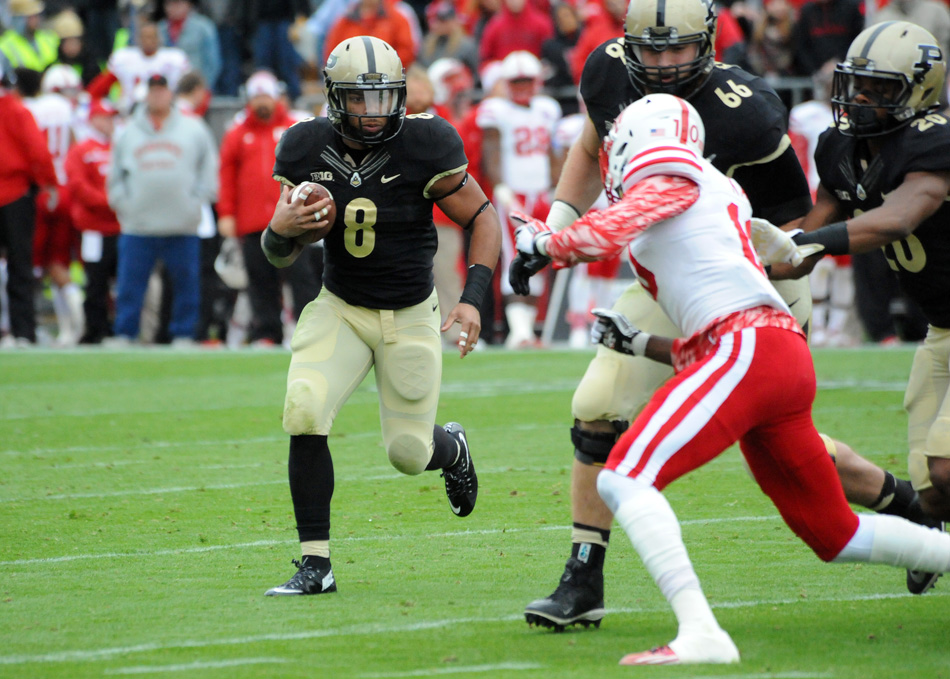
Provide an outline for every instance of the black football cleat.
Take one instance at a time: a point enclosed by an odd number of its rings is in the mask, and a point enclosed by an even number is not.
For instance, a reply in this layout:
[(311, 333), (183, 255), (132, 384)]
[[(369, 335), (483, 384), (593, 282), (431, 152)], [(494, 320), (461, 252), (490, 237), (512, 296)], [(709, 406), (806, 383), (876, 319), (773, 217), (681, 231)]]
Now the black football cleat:
[(458, 460), (450, 467), (445, 468), (441, 475), (444, 479), (446, 493), (450, 507), (454, 514), (460, 517), (468, 516), (473, 510), (477, 499), (478, 487), (477, 477), (471, 456), (465, 431), (461, 424), (455, 422), (451, 422), (444, 425), (443, 429), (458, 441), (460, 448), (460, 454)]
[[(907, 569), (907, 573), (906, 584), (908, 591), (912, 594), (918, 595), (926, 593), (929, 589), (933, 588), (942, 574), (925, 572)], [(935, 521), (932, 523), (927, 524), (942, 531), (945, 530), (945, 523), (941, 521)]]
[(580, 624), (587, 628), (592, 624), (598, 629), (605, 614), (603, 572), (600, 567), (591, 567), (572, 556), (567, 562), (558, 587), (549, 597), (531, 602), (525, 608), (525, 619), (529, 625), (550, 628), (557, 632), (563, 632), (566, 626)]
[(298, 569), (292, 578), (282, 585), (266, 590), (265, 596), (289, 596), (319, 594), (336, 592), (337, 588), (333, 573), (328, 558), (325, 567), (320, 567), (294, 560), (291, 561)]

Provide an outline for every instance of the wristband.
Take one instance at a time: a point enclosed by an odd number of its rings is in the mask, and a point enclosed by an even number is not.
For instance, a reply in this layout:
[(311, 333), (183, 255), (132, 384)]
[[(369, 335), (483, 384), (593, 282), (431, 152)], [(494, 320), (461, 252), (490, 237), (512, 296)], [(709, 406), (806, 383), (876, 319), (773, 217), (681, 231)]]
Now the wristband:
[(581, 216), (579, 212), (570, 204), (562, 200), (556, 199), (552, 204), (545, 222), (553, 231), (557, 232), (569, 226)]
[(462, 303), (470, 304), (476, 308), (480, 308), (485, 294), (490, 286), (493, 273), (492, 269), (484, 265), (478, 264), (474, 264), (469, 267), (465, 285), (459, 301)]
[(277, 257), (283, 258), (292, 254), (294, 247), (294, 243), (293, 239), (282, 236), (273, 231), (269, 224), (265, 230), (262, 240), (262, 244), (265, 250)]
[(644, 356), (646, 352), (648, 342), (653, 335), (642, 331), (635, 335), (630, 342), (630, 349), (634, 356)]
[(824, 246), (824, 254), (833, 255), (843, 255), (848, 254), (850, 245), (846, 222), (837, 222), (808, 233), (804, 233), (793, 236), (794, 241), (797, 245), (818, 244)]

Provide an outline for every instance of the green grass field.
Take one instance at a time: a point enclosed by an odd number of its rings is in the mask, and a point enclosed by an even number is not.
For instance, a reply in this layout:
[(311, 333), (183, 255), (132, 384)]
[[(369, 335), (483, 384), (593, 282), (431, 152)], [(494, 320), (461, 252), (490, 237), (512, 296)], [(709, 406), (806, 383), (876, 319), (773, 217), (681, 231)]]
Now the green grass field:
[[(526, 679), (569, 677), (720, 677), (803, 679), (950, 678), (950, 579), (920, 598), (906, 594), (903, 571), (880, 567), (822, 564), (786, 527), (743, 469), (736, 448), (667, 490), (708, 597), (744, 655), (738, 667), (620, 668), (620, 656), (668, 642), (675, 633), (674, 618), (621, 530), (615, 530), (606, 565), (608, 614), (599, 630), (578, 628), (561, 634), (528, 628), (521, 613), (526, 602), (552, 592), (569, 551), (570, 398), (591, 353), (481, 351), (463, 360), (447, 353), (439, 421), (458, 420), (466, 426), (480, 477), (477, 511), (465, 520), (451, 515), (438, 473), (406, 478), (390, 467), (380, 441), (374, 381), (369, 378), (338, 417), (331, 442), (337, 476), (332, 519), (332, 558), (340, 592), (318, 597), (264, 598), (264, 590), (287, 579), (299, 554), (286, 479), (287, 440), (280, 427), (287, 353), (37, 352), (0, 355), (0, 678), (70, 678), (137, 675), (165, 677), (511, 677)], [(906, 477), (904, 415), (900, 404), (913, 350), (816, 351), (820, 390), (815, 412), (819, 428), (843, 439), (877, 463)]]

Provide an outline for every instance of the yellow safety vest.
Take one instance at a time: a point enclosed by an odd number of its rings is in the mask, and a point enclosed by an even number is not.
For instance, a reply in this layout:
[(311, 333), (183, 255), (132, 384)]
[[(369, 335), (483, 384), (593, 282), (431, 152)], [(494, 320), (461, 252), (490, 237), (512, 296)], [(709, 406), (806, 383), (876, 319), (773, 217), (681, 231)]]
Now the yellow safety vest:
[(59, 37), (54, 33), (43, 29), (35, 32), (34, 37), (35, 45), (25, 37), (13, 30), (9, 29), (0, 36), (0, 50), (4, 53), (12, 67), (23, 67), (42, 72), (47, 66), (56, 62), (58, 58)]

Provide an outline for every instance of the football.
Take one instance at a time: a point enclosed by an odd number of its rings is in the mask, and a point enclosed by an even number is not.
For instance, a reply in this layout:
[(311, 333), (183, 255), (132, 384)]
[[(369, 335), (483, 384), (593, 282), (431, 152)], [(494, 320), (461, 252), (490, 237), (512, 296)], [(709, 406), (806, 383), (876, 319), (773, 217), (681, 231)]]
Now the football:
[(291, 202), (298, 199), (301, 194), (306, 188), (310, 188), (311, 192), (306, 198), (304, 204), (311, 205), (325, 197), (330, 199), (327, 216), (317, 221), (328, 221), (327, 227), (308, 231), (296, 237), (297, 242), (304, 244), (311, 244), (324, 239), (331, 229), (335, 220), (337, 211), (333, 196), (325, 186), (315, 182), (302, 182), (293, 189), (290, 198)]

